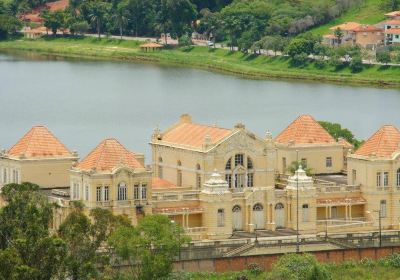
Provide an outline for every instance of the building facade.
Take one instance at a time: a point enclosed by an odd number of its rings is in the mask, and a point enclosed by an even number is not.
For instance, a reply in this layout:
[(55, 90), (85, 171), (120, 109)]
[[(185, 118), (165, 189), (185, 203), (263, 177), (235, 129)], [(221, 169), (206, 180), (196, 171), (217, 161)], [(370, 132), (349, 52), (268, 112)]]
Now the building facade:
[(151, 206), (152, 186), (151, 171), (147, 170), (144, 165), (144, 159), (143, 155), (134, 153), (128, 150), (120, 143), (115, 139), (107, 139), (102, 142), (80, 162), (70, 170), (70, 197), (71, 201), (82, 201), (87, 211), (97, 207), (109, 209), (116, 215), (126, 215), (133, 224), (137, 224), (138, 220), (146, 214), (151, 214)]

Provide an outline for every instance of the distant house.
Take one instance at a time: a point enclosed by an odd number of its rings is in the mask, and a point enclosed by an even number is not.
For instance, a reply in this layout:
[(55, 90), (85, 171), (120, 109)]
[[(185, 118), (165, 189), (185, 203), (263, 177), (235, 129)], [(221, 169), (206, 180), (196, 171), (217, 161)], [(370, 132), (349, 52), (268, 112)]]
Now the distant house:
[[(372, 25), (364, 25), (354, 22), (346, 22), (346, 23), (331, 27), (330, 29), (332, 34), (323, 35), (324, 43), (331, 46), (348, 46), (357, 45), (365, 48), (374, 49), (379, 45), (384, 43), (384, 33), (382, 28)], [(339, 28), (343, 34), (341, 39), (334, 35), (334, 32)]]
[(385, 45), (398, 44), (400, 44), (400, 16), (399, 19), (394, 18), (390, 19), (387, 20), (382, 23), (384, 23), (385, 41)]
[(25, 35), (23, 36), (29, 39), (37, 39), (43, 36), (43, 35), (48, 33), (48, 32), (47, 28), (40, 26), (42, 27), (32, 28), (28, 27), (23, 29), (22, 33)]

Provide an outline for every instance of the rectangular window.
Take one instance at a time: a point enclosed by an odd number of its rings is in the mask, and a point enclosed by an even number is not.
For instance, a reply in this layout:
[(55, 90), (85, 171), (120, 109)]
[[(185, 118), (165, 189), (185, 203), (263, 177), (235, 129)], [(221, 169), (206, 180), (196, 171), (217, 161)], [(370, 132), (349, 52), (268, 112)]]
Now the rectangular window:
[(376, 177), (376, 183), (377, 187), (380, 187), (381, 185), (381, 172), (377, 172)]
[(158, 177), (162, 179), (163, 177), (163, 167), (159, 165), (158, 168)]
[(96, 201), (98, 201), (98, 202), (102, 200), (101, 193), (102, 193), (102, 189), (101, 191), (102, 187), (101, 186), (97, 186), (96, 189)]
[(306, 158), (302, 158), (301, 160), (301, 164), (304, 170), (305, 167), (306, 169), (307, 167), (307, 159)]
[(357, 174), (356, 170), (353, 169), (352, 172), (352, 184), (355, 185), (356, 183), (357, 178)]
[(232, 178), (231, 174), (226, 174), (225, 177), (226, 182), (227, 181), (229, 188), (233, 187), (232, 186)]
[(109, 186), (105, 186), (104, 189), (104, 201), (109, 201)]
[(79, 198), (79, 184), (77, 183), (73, 183), (73, 190), (72, 199), (74, 200), (78, 200)]
[(389, 184), (389, 172), (384, 172), (384, 178), (383, 176), (384, 180), (383, 184), (386, 188)]
[(218, 209), (217, 216), (217, 226), (220, 227), (224, 227), (224, 209)]
[(85, 200), (88, 201), (89, 199), (89, 187), (87, 184), (85, 187)]
[(201, 183), (202, 185), (201, 176), (200, 174), (197, 174), (196, 177), (196, 187), (199, 189), (201, 189)]
[(7, 182), (7, 170), (8, 169), (4, 168), (3, 175), (3, 183), (6, 184)]
[(236, 154), (235, 157), (235, 167), (239, 165), (245, 166), (244, 165), (244, 159), (243, 154)]
[(147, 199), (147, 186), (146, 184), (142, 184), (141, 193), (142, 196), (140, 197), (143, 199)]
[(326, 160), (326, 167), (330, 168), (331, 166), (332, 168), (332, 157), (327, 157)]
[(286, 157), (283, 157), (282, 160), (282, 173), (286, 174), (284, 173), (286, 173), (287, 165), (286, 161)]
[(136, 184), (134, 186), (134, 199), (138, 200), (139, 198), (139, 186), (140, 185)]
[(385, 218), (386, 216), (386, 200), (381, 200), (380, 205), (380, 212), (381, 218)]
[(247, 186), (249, 187), (253, 187), (254, 185), (254, 174), (252, 173), (248, 173), (247, 177), (248, 176)]
[(179, 170), (177, 172), (177, 186), (180, 187), (182, 186), (182, 172), (183, 171)]
[(244, 183), (245, 175), (243, 174), (235, 174), (235, 188), (243, 188), (245, 186)]
[(309, 208), (308, 204), (304, 204), (302, 207), (302, 218), (303, 222), (307, 222), (309, 221), (308, 212)]

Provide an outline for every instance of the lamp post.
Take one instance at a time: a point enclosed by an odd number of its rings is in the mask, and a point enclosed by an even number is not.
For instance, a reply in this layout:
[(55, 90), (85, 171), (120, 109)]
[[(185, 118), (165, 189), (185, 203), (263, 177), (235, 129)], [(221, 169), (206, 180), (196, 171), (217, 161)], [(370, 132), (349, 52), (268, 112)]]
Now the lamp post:
[(372, 212), (376, 212), (378, 213), (379, 229), (379, 247), (382, 247), (382, 230), (381, 221), (382, 217), (381, 214), (381, 210), (375, 210)]
[[(298, 170), (296, 170), (296, 209), (297, 214), (296, 215), (296, 251), (298, 254), (300, 250), (299, 245), (299, 193)], [(299, 150), (296, 150), (296, 158), (298, 165), (299, 163)], [(299, 166), (300, 168), (300, 165)]]

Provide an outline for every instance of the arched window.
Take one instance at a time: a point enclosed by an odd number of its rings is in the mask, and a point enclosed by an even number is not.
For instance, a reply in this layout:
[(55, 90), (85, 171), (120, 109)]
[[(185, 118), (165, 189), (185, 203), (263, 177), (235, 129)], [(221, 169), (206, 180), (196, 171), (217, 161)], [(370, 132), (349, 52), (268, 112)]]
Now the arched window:
[[(225, 179), (228, 183), (229, 188), (236, 188), (240, 189), (246, 187), (254, 187), (254, 167), (253, 162), (250, 157), (247, 157), (243, 154), (235, 154), (233, 157), (228, 159), (225, 166)], [(232, 164), (234, 161), (234, 169)], [(246, 159), (246, 161), (243, 160)]]
[(285, 206), (281, 203), (278, 203), (277, 205), (276, 203), (275, 210), (279, 209), (283, 209), (284, 207)]
[(122, 201), (127, 199), (127, 190), (125, 182), (122, 182), (118, 184), (118, 192), (117, 196), (119, 201)]
[(263, 210), (263, 206), (260, 204), (258, 203), (253, 206), (253, 211), (262, 211)]
[(240, 212), (241, 211), (241, 207), (238, 205), (236, 205), (232, 208), (232, 212)]
[(202, 182), (201, 177), (200, 171), (201, 169), (200, 164), (197, 164), (196, 167), (196, 186), (199, 190), (201, 187)]
[(178, 167), (182, 166), (182, 164), (180, 160), (177, 161), (177, 166), (180, 166)]
[(159, 157), (158, 162), (158, 176), (159, 178), (163, 178), (163, 169), (162, 165), (163, 161), (162, 157)]
[(400, 167), (398, 170), (397, 168), (396, 177), (397, 177), (396, 184), (397, 187), (400, 187)]

